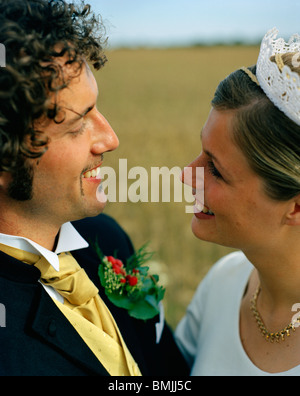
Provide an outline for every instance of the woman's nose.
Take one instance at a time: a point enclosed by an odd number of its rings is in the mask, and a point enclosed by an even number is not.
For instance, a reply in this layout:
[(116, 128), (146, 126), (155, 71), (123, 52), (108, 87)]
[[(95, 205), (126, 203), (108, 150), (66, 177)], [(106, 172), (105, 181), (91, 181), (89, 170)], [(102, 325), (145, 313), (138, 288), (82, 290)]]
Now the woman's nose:
[(186, 167), (183, 170), (181, 174), (181, 181), (185, 184), (191, 187), (195, 190), (199, 191), (204, 189), (204, 169), (201, 165), (201, 155), (200, 155)]

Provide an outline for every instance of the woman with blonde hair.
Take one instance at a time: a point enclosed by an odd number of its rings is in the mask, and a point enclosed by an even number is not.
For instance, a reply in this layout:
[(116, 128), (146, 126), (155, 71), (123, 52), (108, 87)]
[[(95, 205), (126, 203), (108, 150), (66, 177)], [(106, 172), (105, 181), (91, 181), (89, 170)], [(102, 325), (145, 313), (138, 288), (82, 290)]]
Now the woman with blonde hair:
[(200, 201), (196, 191), (204, 187), (193, 185), (195, 200), (195, 211), (192, 221), (192, 232), (200, 239), (235, 248), (237, 251), (225, 257), (215, 264), (200, 284), (194, 297), (176, 331), (177, 342), (190, 365), (192, 375), (300, 375), (300, 369), (300, 296), (300, 66), (300, 36), (293, 36), (288, 43), (276, 38), (277, 30), (272, 28), (263, 39), (257, 65), (237, 70), (219, 84), (212, 102), (212, 109), (201, 133), (202, 149), (200, 154), (189, 166), (193, 168), (203, 167), (205, 180), (204, 202)]

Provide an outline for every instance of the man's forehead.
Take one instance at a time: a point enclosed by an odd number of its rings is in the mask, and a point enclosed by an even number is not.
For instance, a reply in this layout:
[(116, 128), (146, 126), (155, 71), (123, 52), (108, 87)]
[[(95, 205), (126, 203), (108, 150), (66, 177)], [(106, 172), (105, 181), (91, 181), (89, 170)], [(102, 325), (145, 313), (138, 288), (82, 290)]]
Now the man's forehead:
[(88, 113), (95, 106), (98, 95), (98, 87), (93, 74), (88, 65), (85, 62), (82, 66), (80, 73), (73, 77), (67, 87), (64, 88), (56, 94), (52, 94), (52, 99), (50, 107), (56, 108), (57, 113), (54, 119), (45, 116), (35, 122), (35, 125), (44, 128), (52, 124), (57, 125), (58, 130), (65, 130), (69, 128)]

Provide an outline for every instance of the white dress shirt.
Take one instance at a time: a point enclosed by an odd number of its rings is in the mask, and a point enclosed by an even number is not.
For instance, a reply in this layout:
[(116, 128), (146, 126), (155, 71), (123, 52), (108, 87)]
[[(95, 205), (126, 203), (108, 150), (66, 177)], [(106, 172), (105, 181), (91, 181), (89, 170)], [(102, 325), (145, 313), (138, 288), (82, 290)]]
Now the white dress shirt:
[[(59, 234), (58, 242), (55, 251), (53, 252), (32, 241), (28, 238), (4, 234), (0, 233), (0, 243), (12, 247), (42, 256), (49, 262), (56, 271), (59, 271), (59, 262), (58, 255), (59, 253), (71, 251), (88, 247), (88, 243), (84, 240), (78, 232), (70, 222), (69, 222), (62, 225)], [(64, 299), (56, 290), (49, 286), (42, 285), (50, 296), (63, 303)]]
[[(29, 239), (22, 237), (9, 235), (0, 233), (0, 243), (9, 246), (42, 256), (49, 262), (56, 271), (59, 271), (59, 262), (58, 255), (59, 253), (72, 251), (88, 247), (90, 245), (81, 236), (71, 223), (67, 223), (63, 224), (60, 230), (58, 242), (55, 251), (53, 252), (32, 241)], [(156, 343), (159, 344), (164, 328), (164, 312), (163, 305), (160, 301), (159, 307), (160, 309), (159, 321), (156, 325)], [(45, 285), (41, 283), (48, 294), (54, 299), (62, 303), (64, 302), (64, 299), (55, 289), (50, 286)]]

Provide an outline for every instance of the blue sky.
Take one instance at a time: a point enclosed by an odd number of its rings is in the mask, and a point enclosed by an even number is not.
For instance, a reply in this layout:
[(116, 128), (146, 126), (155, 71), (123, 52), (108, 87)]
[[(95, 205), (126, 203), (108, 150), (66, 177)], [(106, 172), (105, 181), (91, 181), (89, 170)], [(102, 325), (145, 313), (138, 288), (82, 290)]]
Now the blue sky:
[(279, 29), (279, 35), (287, 39), (292, 34), (298, 32), (300, 35), (300, 0), (204, 0), (85, 0), (92, 6), (93, 10), (100, 14), (105, 22), (110, 46), (127, 45), (131, 46), (140, 45), (180, 45), (188, 43), (238, 40), (259, 41), (267, 30), (275, 26)]

